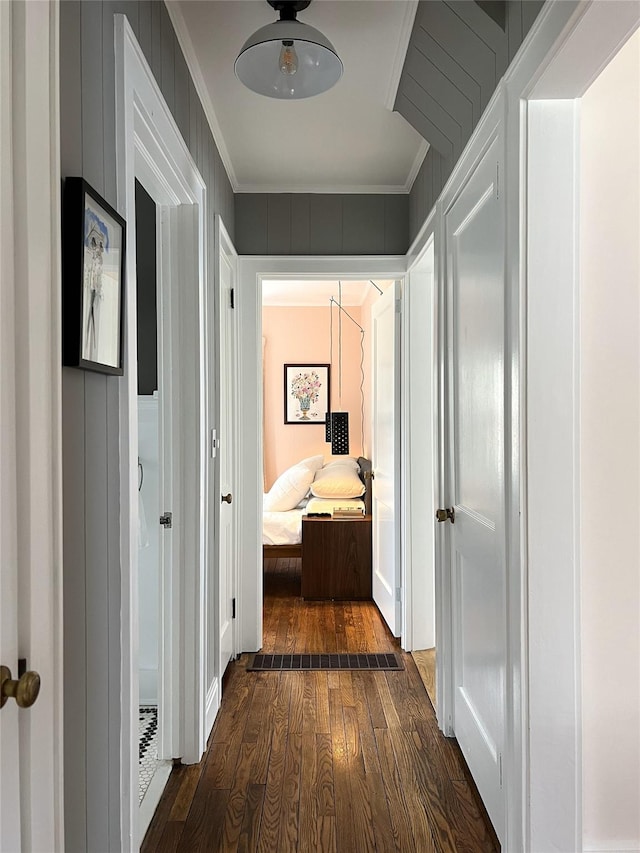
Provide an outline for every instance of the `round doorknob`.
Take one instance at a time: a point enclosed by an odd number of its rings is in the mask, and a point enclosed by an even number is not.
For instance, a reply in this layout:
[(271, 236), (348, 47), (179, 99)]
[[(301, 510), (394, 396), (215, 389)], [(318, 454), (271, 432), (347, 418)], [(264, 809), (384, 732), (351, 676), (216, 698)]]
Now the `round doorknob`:
[(225, 503), (231, 504), (233, 499), (231, 493), (230, 493), (226, 495), (222, 495), (221, 500)]
[(4, 666), (0, 666), (0, 707), (3, 707), (9, 697), (15, 698), (17, 705), (22, 708), (27, 708), (32, 706), (35, 702), (39, 694), (40, 688), (40, 678), (39, 674), (33, 671), (27, 671), (18, 680), (12, 679), (10, 669)]

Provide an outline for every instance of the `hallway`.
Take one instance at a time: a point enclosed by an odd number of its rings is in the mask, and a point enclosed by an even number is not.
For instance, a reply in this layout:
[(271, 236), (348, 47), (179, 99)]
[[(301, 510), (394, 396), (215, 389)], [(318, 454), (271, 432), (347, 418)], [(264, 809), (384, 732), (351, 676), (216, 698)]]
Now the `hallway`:
[(412, 657), (400, 652), (372, 602), (304, 602), (299, 596), (299, 559), (265, 561), (264, 652), (397, 652), (406, 667), (402, 672), (247, 672), (252, 656), (245, 654), (228, 668), (222, 705), (203, 761), (198, 765), (175, 767), (141, 849), (145, 853), (175, 851), (230, 851), (360, 853), (364, 851), (411, 853), (500, 850), (469, 783), (456, 742), (443, 738)]

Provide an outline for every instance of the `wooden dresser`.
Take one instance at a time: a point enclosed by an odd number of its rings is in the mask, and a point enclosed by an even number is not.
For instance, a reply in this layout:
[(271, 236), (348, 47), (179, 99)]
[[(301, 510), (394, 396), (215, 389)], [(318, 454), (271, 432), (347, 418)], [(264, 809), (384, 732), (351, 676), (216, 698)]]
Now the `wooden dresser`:
[(371, 515), (355, 518), (339, 519), (304, 517), (302, 524), (302, 597), (306, 599), (370, 599), (372, 587), (371, 567), (372, 533)]

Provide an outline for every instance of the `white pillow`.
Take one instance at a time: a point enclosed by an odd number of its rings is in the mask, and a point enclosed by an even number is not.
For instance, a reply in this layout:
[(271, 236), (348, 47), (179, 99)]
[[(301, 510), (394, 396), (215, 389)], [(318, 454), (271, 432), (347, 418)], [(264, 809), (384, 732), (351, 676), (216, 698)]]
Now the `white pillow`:
[(337, 457), (333, 457), (322, 467), (326, 469), (333, 466), (340, 466), (340, 465), (349, 467), (359, 472), (360, 468), (357, 459), (353, 457), (346, 456), (342, 457), (341, 456)]
[(282, 512), (294, 509), (307, 494), (316, 472), (322, 464), (323, 460), (322, 455), (305, 459), (288, 469), (279, 476), (268, 493), (264, 496), (263, 507), (265, 511)]
[(314, 480), (311, 485), (311, 492), (315, 497), (330, 498), (352, 498), (361, 496), (365, 491), (365, 487), (358, 475), (357, 471), (348, 465), (340, 465), (336, 463), (317, 472)]

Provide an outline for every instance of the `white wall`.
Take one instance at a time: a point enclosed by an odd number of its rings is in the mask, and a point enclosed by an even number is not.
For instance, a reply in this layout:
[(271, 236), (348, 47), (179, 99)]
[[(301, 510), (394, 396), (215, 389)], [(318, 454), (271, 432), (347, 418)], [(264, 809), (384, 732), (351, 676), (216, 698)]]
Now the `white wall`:
[(585, 850), (640, 850), (640, 379), (640, 32), (636, 33), (587, 91), (581, 101), (581, 377), (581, 507), (583, 763), (583, 837)]
[(159, 516), (161, 512), (159, 503), (158, 396), (139, 396), (138, 401), (138, 455), (144, 471), (142, 486), (140, 493), (146, 525), (141, 526), (142, 539), (139, 554), (139, 692), (140, 704), (158, 704), (159, 632), (159, 593), (160, 587)]

